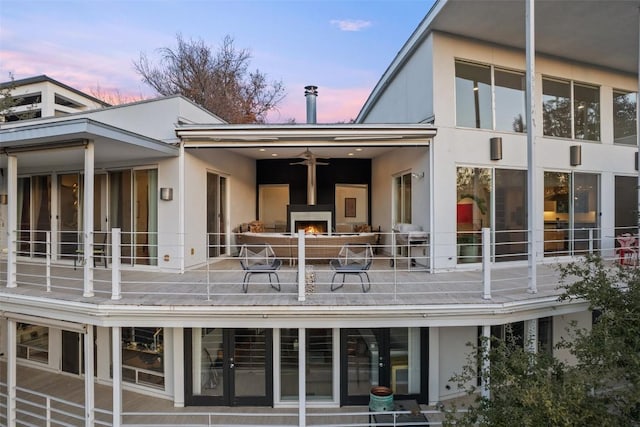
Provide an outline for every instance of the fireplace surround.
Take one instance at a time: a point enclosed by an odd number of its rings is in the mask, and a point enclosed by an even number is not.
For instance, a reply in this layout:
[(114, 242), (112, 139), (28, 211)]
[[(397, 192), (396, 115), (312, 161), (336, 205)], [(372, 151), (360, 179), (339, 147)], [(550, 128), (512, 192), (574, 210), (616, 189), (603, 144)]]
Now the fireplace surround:
[(334, 210), (333, 205), (288, 205), (287, 210), (287, 229), (293, 234), (297, 233), (300, 228), (305, 228), (311, 226), (316, 226), (315, 233), (319, 233), (331, 235), (333, 230)]

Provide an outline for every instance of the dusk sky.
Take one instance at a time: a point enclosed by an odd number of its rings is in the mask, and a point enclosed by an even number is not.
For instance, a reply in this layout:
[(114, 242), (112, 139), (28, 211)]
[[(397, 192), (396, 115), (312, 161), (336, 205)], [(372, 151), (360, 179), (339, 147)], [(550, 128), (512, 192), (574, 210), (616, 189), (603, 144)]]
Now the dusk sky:
[(260, 69), (271, 80), (283, 80), (287, 94), (278, 111), (269, 115), (269, 122), (278, 123), (294, 118), (299, 124), (306, 121), (304, 86), (311, 84), (319, 86), (317, 110), (318, 123), (331, 123), (355, 118), (366, 98), (396, 54), (432, 6), (435, 0), (361, 0), (349, 1), (327, 0), (234, 0), (183, 0), (124, 0), (118, 1), (96, 0), (58, 1), (0, 0), (0, 81), (8, 81), (10, 72), (17, 79), (43, 74), (87, 93), (111, 93), (116, 90), (124, 98), (155, 97), (153, 90), (142, 82), (132, 65), (142, 52), (155, 59), (159, 47), (175, 47), (178, 32), (186, 39), (202, 39), (216, 51), (226, 34), (234, 38), (236, 47), (250, 49), (252, 56), (250, 70)]

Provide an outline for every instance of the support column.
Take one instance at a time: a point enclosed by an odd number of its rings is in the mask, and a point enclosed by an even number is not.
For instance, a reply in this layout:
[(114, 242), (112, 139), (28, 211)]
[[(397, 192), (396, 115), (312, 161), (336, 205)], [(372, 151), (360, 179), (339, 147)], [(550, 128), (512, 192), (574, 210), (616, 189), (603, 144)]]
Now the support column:
[(15, 321), (11, 319), (7, 319), (7, 358), (6, 362), (7, 376), (6, 384), (7, 382), (7, 425), (10, 427), (16, 427), (16, 397), (17, 377), (16, 373), (17, 365), (17, 339), (16, 330), (17, 326)]
[(85, 370), (84, 374), (85, 382), (85, 423), (86, 427), (93, 427), (95, 422), (95, 402), (94, 379), (94, 334), (92, 325), (86, 325), (86, 330), (84, 336), (84, 354)]
[(112, 411), (112, 423), (113, 427), (121, 427), (122, 400), (122, 352), (121, 348), (122, 344), (121, 337), (122, 334), (121, 327), (113, 327), (112, 330), (112, 381), (112, 398), (113, 402)]
[(440, 360), (440, 327), (429, 327), (428, 360), (429, 360), (428, 367), (428, 376), (429, 380), (428, 389), (428, 397), (429, 405), (436, 405), (440, 400), (440, 368), (439, 364)]
[[(640, 100), (640, 55), (638, 61), (638, 91), (636, 97), (636, 133), (638, 153), (637, 153), (639, 160), (640, 158), (640, 102), (637, 101)], [(636, 233), (640, 233), (640, 167), (638, 167), (637, 188), (638, 195), (637, 218), (637, 227)], [(638, 8), (638, 38), (640, 42), (640, 8)], [(639, 56), (640, 54), (640, 45), (639, 47)]]
[(536, 136), (535, 115), (535, 4), (535, 0), (526, 0), (525, 4), (526, 36), (526, 99), (527, 103), (526, 114), (527, 138), (527, 180), (528, 238), (528, 292), (537, 294), (537, 240), (536, 231), (537, 215), (541, 214), (536, 207), (537, 190), (536, 179), (537, 174), (535, 156), (535, 142)]
[[(482, 361), (482, 373), (488, 374), (490, 367), (490, 363), (488, 357), (488, 353), (490, 349), (491, 328), (490, 325), (483, 325), (482, 327), (483, 345), (482, 350), (483, 354)], [(488, 375), (483, 375), (483, 379), (481, 391), (481, 395), (486, 398), (490, 398), (489, 379)], [(485, 381), (485, 376), (487, 378)]]
[[(185, 154), (184, 143), (180, 141), (178, 164), (178, 198), (179, 202), (178, 211), (178, 235), (180, 255), (180, 273), (184, 273), (185, 269), (185, 259), (187, 255), (185, 245), (185, 182)], [(208, 261), (208, 254), (206, 254), (207, 258)]]
[(17, 287), (17, 279), (16, 277), (17, 265), (16, 261), (17, 257), (17, 184), (17, 157), (8, 155), (7, 158), (7, 183), (8, 201), (7, 224), (7, 245), (8, 249), (7, 258), (7, 288), (12, 288)]
[(83, 297), (94, 297), (93, 278), (93, 267), (94, 257), (93, 246), (94, 248), (93, 235), (94, 223), (93, 219), (94, 197), (94, 141), (88, 141), (84, 149), (84, 172), (83, 205), (83, 239), (84, 261), (84, 288)]
[(298, 328), (298, 358), (299, 396), (299, 427), (306, 427), (306, 328)]
[(184, 348), (184, 329), (180, 327), (176, 327), (171, 329), (173, 333), (173, 363), (174, 403), (174, 407), (184, 407), (185, 403), (184, 399), (185, 393)]

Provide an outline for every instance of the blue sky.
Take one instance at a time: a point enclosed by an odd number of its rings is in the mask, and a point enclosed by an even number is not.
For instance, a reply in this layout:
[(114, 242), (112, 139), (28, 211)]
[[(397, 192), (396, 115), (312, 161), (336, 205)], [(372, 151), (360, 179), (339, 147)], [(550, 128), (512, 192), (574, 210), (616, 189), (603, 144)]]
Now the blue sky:
[(142, 52), (153, 58), (158, 47), (175, 47), (176, 34), (181, 33), (184, 38), (202, 39), (215, 50), (226, 34), (234, 37), (236, 48), (248, 48), (252, 55), (250, 70), (258, 69), (272, 79), (283, 81), (287, 95), (278, 112), (269, 115), (269, 122), (283, 122), (292, 117), (299, 123), (305, 122), (304, 85), (319, 85), (318, 122), (346, 121), (355, 117), (366, 98), (396, 54), (432, 6), (434, 0), (359, 0), (349, 1), (327, 0), (182, 0), (123, 0), (119, 1), (93, 0), (60, 1), (0, 0), (0, 81), (6, 81), (10, 72), (17, 79), (43, 74), (89, 93), (118, 93), (124, 98), (154, 96), (153, 91), (140, 80), (132, 65)]

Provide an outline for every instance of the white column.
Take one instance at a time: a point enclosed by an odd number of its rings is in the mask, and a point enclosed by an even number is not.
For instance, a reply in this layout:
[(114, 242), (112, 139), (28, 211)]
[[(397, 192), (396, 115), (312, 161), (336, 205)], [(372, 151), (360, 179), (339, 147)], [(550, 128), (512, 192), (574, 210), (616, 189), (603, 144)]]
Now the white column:
[(111, 238), (112, 246), (111, 244), (112, 266), (112, 293), (111, 300), (121, 300), (121, 228), (113, 228), (111, 234)]
[(299, 426), (302, 427), (306, 426), (306, 328), (298, 328), (298, 361), (299, 369), (298, 367), (299, 385)]
[(93, 141), (88, 141), (84, 150), (84, 167), (83, 210), (84, 268), (84, 288), (83, 297), (94, 297), (93, 280), (93, 265), (94, 257), (93, 248), (94, 244), (93, 239), (93, 218), (94, 196), (94, 145)]
[(440, 327), (429, 327), (428, 358), (429, 361), (428, 366), (428, 376), (429, 380), (428, 389), (428, 395), (429, 405), (435, 405), (440, 399), (440, 364), (439, 366), (440, 358)]
[(112, 423), (113, 427), (120, 427), (121, 423), (122, 403), (122, 352), (121, 327), (112, 327), (112, 367), (112, 398), (113, 402), (112, 411)]
[(85, 382), (85, 423), (86, 427), (93, 427), (95, 420), (95, 401), (94, 378), (94, 337), (93, 326), (87, 324), (84, 336), (84, 354), (85, 370), (84, 374)]
[(16, 396), (17, 378), (16, 374), (17, 364), (17, 351), (16, 322), (11, 319), (7, 319), (7, 358), (6, 362), (7, 374), (7, 425), (11, 427), (15, 427), (16, 423)]
[[(635, 232), (640, 234), (640, 107), (640, 55), (638, 61), (638, 91), (636, 97), (636, 134), (638, 151), (637, 153), (639, 166), (637, 190), (638, 194), (637, 221), (638, 228)], [(638, 29), (638, 37), (640, 42), (640, 7), (638, 10), (639, 14)], [(640, 53), (640, 45), (639, 47), (639, 55)]]
[(51, 207), (51, 219), (50, 223), (51, 225), (52, 243), (51, 252), (52, 260), (59, 260), (59, 243), (60, 239), (59, 228), (59, 222), (57, 214), (59, 211), (59, 207), (58, 198), (59, 200), (58, 174), (54, 172), (51, 175), (51, 195), (50, 199)]
[[(180, 327), (172, 328), (173, 336), (173, 371), (174, 393), (174, 407), (184, 407), (185, 405), (184, 397), (185, 383), (184, 358), (184, 329)], [(168, 367), (165, 361), (165, 373)]]
[(481, 395), (486, 398), (490, 398), (489, 381), (489, 376), (485, 373), (488, 373), (490, 369), (490, 364), (488, 354), (490, 347), (491, 329), (490, 325), (482, 325), (483, 346), (480, 350), (483, 352), (482, 363), (482, 371), (486, 375), (483, 375), (483, 381), (481, 391)]
[(482, 255), (483, 283), (483, 299), (491, 299), (491, 239), (490, 228), (484, 227), (486, 228), (482, 228)]
[(536, 231), (537, 215), (542, 214), (536, 208), (537, 189), (536, 180), (535, 141), (536, 136), (535, 115), (535, 47), (535, 0), (526, 0), (525, 10), (526, 30), (526, 98), (527, 102), (526, 115), (527, 137), (527, 196), (528, 218), (528, 292), (537, 294), (537, 279), (536, 275), (537, 253)]
[(7, 181), (8, 201), (7, 224), (7, 245), (8, 249), (7, 258), (7, 287), (12, 288), (17, 286), (16, 272), (17, 266), (16, 262), (17, 252), (17, 163), (17, 158), (14, 156), (7, 156)]
[(298, 231), (298, 273), (298, 301), (302, 302), (306, 300), (306, 282), (305, 245), (305, 234), (303, 229)]
[(178, 199), (179, 203), (178, 210), (178, 224), (179, 234), (178, 238), (179, 242), (180, 258), (180, 272), (184, 274), (185, 266), (186, 251), (185, 244), (185, 186), (185, 153), (184, 144), (182, 141), (179, 148), (178, 185)]

